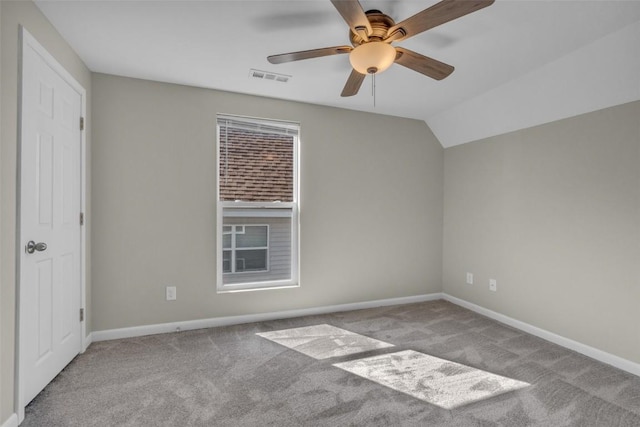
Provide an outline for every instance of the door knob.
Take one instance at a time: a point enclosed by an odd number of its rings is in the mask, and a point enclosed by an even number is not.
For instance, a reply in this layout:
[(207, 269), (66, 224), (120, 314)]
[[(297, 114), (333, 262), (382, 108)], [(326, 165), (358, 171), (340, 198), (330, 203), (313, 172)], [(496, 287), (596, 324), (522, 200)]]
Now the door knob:
[(36, 251), (45, 251), (47, 248), (47, 244), (43, 242), (37, 243), (33, 241), (29, 241), (26, 246), (25, 250), (28, 254), (32, 254)]

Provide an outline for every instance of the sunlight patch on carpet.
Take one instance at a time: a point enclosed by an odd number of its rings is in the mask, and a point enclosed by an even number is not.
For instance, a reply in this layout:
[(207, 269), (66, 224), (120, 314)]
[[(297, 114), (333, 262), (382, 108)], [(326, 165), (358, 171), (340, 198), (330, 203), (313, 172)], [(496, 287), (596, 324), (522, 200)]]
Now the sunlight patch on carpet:
[(394, 345), (326, 324), (321, 324), (307, 327), (303, 327), (269, 332), (259, 333), (255, 334), (292, 349), (316, 359), (323, 359), (348, 355), (384, 348), (392, 347)]
[(340, 363), (332, 364), (339, 368), (393, 389), (446, 409), (451, 409), (474, 402), (526, 387), (530, 384), (494, 374), (457, 363), (441, 359), (411, 350), (397, 352)]

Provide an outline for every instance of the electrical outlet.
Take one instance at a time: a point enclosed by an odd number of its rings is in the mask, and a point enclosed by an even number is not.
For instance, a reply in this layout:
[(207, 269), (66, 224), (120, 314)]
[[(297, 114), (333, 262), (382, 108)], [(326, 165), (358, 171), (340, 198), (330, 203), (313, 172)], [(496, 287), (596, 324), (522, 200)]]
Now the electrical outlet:
[(466, 283), (470, 285), (473, 284), (473, 274), (468, 272), (466, 274)]
[(176, 300), (177, 296), (176, 291), (176, 287), (174, 286), (167, 286), (166, 289), (166, 299), (167, 301), (171, 301)]
[(489, 290), (495, 292), (497, 291), (497, 281), (494, 279), (490, 279), (489, 282)]

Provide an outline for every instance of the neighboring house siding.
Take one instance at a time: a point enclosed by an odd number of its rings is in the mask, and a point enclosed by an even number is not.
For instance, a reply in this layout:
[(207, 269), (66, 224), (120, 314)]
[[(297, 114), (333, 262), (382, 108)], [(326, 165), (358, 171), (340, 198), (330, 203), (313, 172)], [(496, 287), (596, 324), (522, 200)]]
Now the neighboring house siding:
[(244, 217), (228, 217), (224, 216), (224, 225), (257, 224), (269, 224), (269, 272), (227, 273), (223, 275), (223, 280), (224, 284), (232, 284), (250, 282), (281, 280), (290, 279), (291, 271), (291, 218), (269, 217), (248, 218)]

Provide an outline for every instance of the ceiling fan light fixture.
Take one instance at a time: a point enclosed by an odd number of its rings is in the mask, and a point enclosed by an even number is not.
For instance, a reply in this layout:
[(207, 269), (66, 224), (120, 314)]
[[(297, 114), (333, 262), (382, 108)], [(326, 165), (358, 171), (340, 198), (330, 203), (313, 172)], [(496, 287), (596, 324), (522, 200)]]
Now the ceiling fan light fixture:
[(375, 74), (383, 72), (394, 63), (396, 56), (396, 51), (394, 47), (389, 44), (384, 42), (372, 41), (373, 42), (363, 43), (352, 50), (349, 55), (349, 59), (352, 66), (355, 70), (361, 74)]

